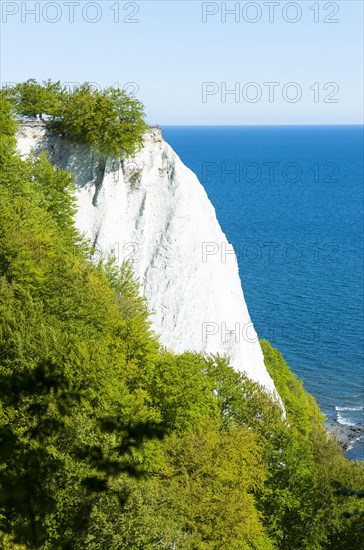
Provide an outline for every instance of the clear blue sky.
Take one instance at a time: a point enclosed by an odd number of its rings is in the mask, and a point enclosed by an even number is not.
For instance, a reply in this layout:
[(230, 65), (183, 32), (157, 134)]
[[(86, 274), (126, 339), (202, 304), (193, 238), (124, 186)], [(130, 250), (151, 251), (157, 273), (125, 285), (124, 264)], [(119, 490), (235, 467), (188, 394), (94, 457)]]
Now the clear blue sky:
[[(201, 2), (197, 0), (169, 1), (108, 1), (68, 0), (30, 2), (2, 0), (1, 83), (20, 81), (33, 77), (40, 80), (48, 78), (65, 82), (95, 82), (102, 86), (135, 82), (138, 87), (137, 95), (145, 104), (149, 122), (162, 124), (339, 124), (363, 122), (363, 1), (357, 0), (280, 2), (256, 1)], [(227, 14), (224, 22), (224, 3), (227, 9), (239, 8), (234, 14)], [(224, 89), (236, 89), (237, 96), (228, 93), (224, 98)], [(28, 10), (34, 9), (39, 13), (39, 23)], [(203, 87), (207, 93), (203, 102)]]

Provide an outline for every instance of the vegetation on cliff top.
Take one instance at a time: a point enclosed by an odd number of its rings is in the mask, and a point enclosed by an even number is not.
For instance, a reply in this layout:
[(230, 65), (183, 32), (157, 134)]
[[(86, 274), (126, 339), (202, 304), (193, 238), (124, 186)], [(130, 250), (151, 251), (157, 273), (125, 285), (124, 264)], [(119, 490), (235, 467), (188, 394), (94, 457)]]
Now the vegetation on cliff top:
[(46, 116), (49, 120), (48, 124), (71, 140), (76, 142), (85, 143), (107, 156), (118, 157), (126, 157), (134, 154), (140, 148), (142, 137), (147, 128), (143, 104), (122, 90), (110, 87), (100, 91), (87, 82), (71, 90), (63, 86), (58, 82), (45, 81), (41, 84), (33, 79), (24, 82), (2, 91), (6, 98), (11, 101), (15, 114), (29, 117)]
[[(318, 406), (292, 374), (279, 353), (262, 341), (266, 364), (286, 405), (287, 419), (282, 419), (280, 407), (264, 389), (233, 370), (224, 358), (187, 353), (180, 355), (164, 351), (150, 328), (147, 308), (128, 265), (117, 268), (111, 260), (92, 264), (92, 251), (74, 227), (73, 181), (69, 173), (54, 169), (45, 158), (23, 160), (15, 153), (14, 124), (11, 118), (11, 103), (1, 100), (0, 212), (0, 542), (3, 549), (141, 550), (166, 548), (206, 550), (321, 550), (353, 550), (362, 546), (361, 518), (362, 502), (353, 495), (335, 496), (332, 481), (346, 487), (362, 488), (364, 482), (363, 465), (345, 460), (338, 445), (326, 434)], [(341, 515), (358, 509), (358, 514), (343, 519)]]

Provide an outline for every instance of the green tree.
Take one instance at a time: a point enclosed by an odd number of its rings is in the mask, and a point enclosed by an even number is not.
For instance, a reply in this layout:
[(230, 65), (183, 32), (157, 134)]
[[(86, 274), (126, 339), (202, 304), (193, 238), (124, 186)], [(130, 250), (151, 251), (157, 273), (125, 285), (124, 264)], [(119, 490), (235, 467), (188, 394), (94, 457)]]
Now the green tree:
[(271, 437), (265, 441), (265, 457), (267, 476), (264, 489), (259, 495), (259, 505), (265, 517), (264, 523), (279, 548), (283, 550), (343, 549), (352, 550), (361, 546), (362, 533), (354, 527), (358, 525), (358, 517), (353, 518), (345, 524), (340, 518), (345, 509), (344, 504), (333, 494), (332, 483), (335, 480), (346, 486), (361, 486), (363, 482), (363, 466), (345, 459), (338, 444), (322, 425), (324, 418), (315, 401), (304, 389), (303, 385), (290, 370), (280, 353), (263, 340), (262, 345), (266, 367), (273, 378), (285, 405), (287, 416), (283, 423), (276, 422), (271, 425)]
[[(159, 423), (160, 414), (150, 407), (147, 394), (142, 388), (131, 389), (136, 373), (136, 364), (129, 356), (123, 335), (138, 314), (139, 340), (148, 339), (148, 323), (136, 304), (125, 318), (120, 307), (120, 296), (132, 294), (133, 284), (126, 273), (117, 280), (118, 292), (112, 287), (102, 266), (95, 266), (88, 261), (88, 249), (73, 226), (72, 180), (68, 173), (54, 170), (44, 157), (24, 161), (15, 155), (9, 154), (0, 164), (0, 443), (1, 530), (12, 537), (16, 543), (28, 545), (33, 548), (72, 548), (75, 537), (82, 540), (87, 532), (92, 511), (107, 493), (119, 510), (126, 498), (125, 479), (138, 476), (143, 470), (142, 451), (145, 440), (164, 435)], [(134, 354), (139, 355), (137, 345)]]
[[(6, 92), (1, 94), (0, 219), (0, 538), (3, 549), (148, 550), (164, 548), (210, 550), (225, 548), (267, 550), (352, 550), (361, 547), (363, 502), (353, 493), (335, 495), (332, 481), (343, 487), (364, 487), (364, 465), (345, 460), (336, 441), (326, 432), (318, 406), (290, 370), (280, 353), (265, 342), (261, 342), (267, 367), (285, 404), (286, 418), (273, 396), (241, 373), (235, 372), (224, 357), (191, 353), (177, 354), (164, 350), (151, 330), (147, 307), (129, 263), (117, 268), (112, 258), (103, 258), (96, 266), (91, 245), (83, 240), (74, 226), (74, 183), (69, 173), (52, 167), (45, 156), (23, 160), (15, 152), (14, 108)], [(74, 135), (88, 127), (90, 146), (111, 145), (110, 154), (124, 155), (138, 145), (137, 132), (120, 149), (118, 117), (112, 116), (110, 129), (115, 122), (117, 141), (102, 131), (100, 113), (112, 102), (125, 102), (119, 93), (93, 92), (88, 86), (74, 95)], [(92, 108), (90, 119), (76, 120), (89, 102)], [(71, 99), (68, 93), (60, 101), (62, 108)]]
[(12, 100), (15, 109), (18, 114), (25, 116), (33, 117), (47, 115), (55, 117), (60, 115), (62, 101), (64, 101), (67, 94), (65, 89), (60, 82), (53, 83), (49, 80), (45, 81), (41, 84), (34, 79), (28, 79), (26, 82), (17, 84), (12, 88), (9, 88), (6, 92), (8, 97)]
[(0, 126), (1, 130), (0, 135), (0, 162), (4, 162), (4, 158), (9, 156), (14, 152), (16, 144), (15, 133), (17, 126), (13, 116), (13, 109), (11, 101), (9, 98), (6, 90), (1, 90), (0, 95)]
[(135, 154), (141, 146), (141, 139), (147, 128), (144, 118), (144, 111), (141, 102), (128, 96), (124, 91), (110, 87), (102, 91), (93, 88), (90, 84), (86, 83), (75, 90), (69, 96), (63, 106), (61, 120), (58, 126), (65, 135), (70, 139), (77, 142), (86, 143), (103, 154), (115, 157), (123, 157)]
[(70, 140), (90, 145), (93, 149), (99, 151), (102, 155), (123, 158), (133, 155), (141, 148), (143, 135), (147, 129), (143, 104), (120, 89), (110, 87), (100, 91), (87, 82), (72, 91), (66, 89), (59, 81), (55, 82), (49, 80), (39, 83), (34, 79), (30, 79), (25, 82), (17, 84), (13, 87), (2, 91), (3, 98), (11, 102), (14, 112), (19, 115), (33, 117), (46, 115), (51, 118), (51, 127), (62, 133)]
[(182, 526), (177, 548), (202, 550), (217, 550), (224, 548), (244, 550), (255, 548), (261, 550), (274, 548), (263, 527), (256, 509), (253, 492), (263, 486), (265, 474), (262, 462), (262, 448), (255, 433), (247, 428), (239, 427), (222, 430), (220, 421), (199, 421), (180, 437), (173, 435), (167, 443), (167, 465), (164, 471), (166, 477), (170, 480), (169, 501), (170, 514), (181, 518)]

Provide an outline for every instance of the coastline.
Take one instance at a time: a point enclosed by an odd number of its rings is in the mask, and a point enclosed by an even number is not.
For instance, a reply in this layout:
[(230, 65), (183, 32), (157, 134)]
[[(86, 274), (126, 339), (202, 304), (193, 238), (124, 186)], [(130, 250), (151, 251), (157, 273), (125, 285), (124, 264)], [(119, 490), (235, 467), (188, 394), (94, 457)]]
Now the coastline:
[[(333, 436), (339, 443), (344, 455), (348, 458), (354, 460), (364, 460), (364, 448), (361, 452), (355, 449), (357, 441), (361, 439), (361, 445), (364, 446), (364, 427), (360, 425), (344, 425), (339, 423), (337, 419), (333, 418), (326, 418), (324, 424), (329, 434)], [(352, 456), (346, 456), (350, 451), (354, 451)]]

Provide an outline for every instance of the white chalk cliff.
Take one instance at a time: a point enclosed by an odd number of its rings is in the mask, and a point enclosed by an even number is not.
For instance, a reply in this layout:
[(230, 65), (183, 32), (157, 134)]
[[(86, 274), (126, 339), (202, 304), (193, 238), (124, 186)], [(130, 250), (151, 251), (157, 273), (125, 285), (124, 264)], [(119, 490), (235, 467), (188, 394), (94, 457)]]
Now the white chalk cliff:
[(196, 175), (184, 165), (177, 155), (165, 141), (158, 129), (151, 129), (145, 137), (143, 149), (131, 160), (122, 162), (103, 159), (86, 145), (70, 143), (60, 136), (48, 134), (42, 124), (23, 124), (18, 131), (18, 150), (25, 156), (32, 150), (48, 152), (50, 161), (56, 166), (69, 169), (75, 176), (78, 206), (76, 225), (104, 254), (113, 251), (119, 263), (126, 259), (132, 260), (135, 272), (140, 279), (152, 316), (153, 329), (159, 334), (161, 343), (169, 349), (179, 352), (189, 350), (228, 355), (232, 366), (272, 391), (274, 384), (265, 367), (262, 352), (249, 316), (243, 293), (235, 254), (223, 254), (232, 250), (217, 220), (215, 211)]

